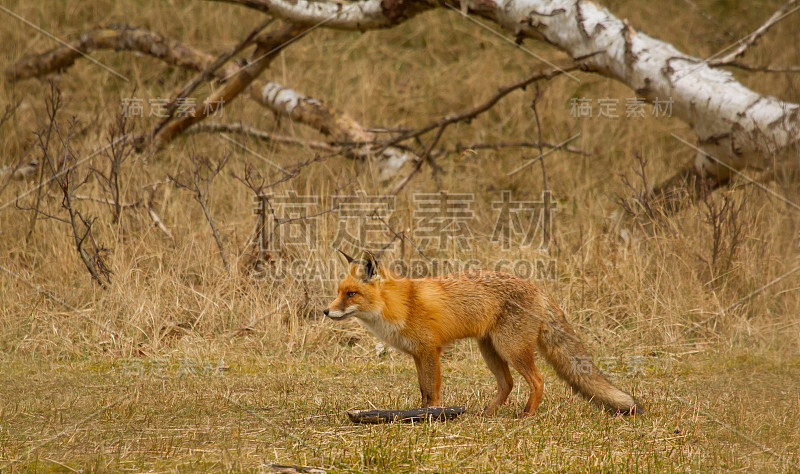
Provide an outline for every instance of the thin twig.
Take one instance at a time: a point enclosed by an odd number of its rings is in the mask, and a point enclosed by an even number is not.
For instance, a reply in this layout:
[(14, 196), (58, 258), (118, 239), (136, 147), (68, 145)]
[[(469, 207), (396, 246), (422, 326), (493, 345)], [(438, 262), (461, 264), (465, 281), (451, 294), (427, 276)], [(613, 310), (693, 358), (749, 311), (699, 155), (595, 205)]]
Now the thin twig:
[(20, 105), (21, 105), (22, 101), (18, 101), (14, 103), (6, 105), (5, 110), (3, 114), (0, 118), (0, 128), (2, 128), (5, 123), (12, 117), (13, 117)]
[(140, 201), (128, 202), (117, 202), (111, 199), (105, 198), (100, 198), (92, 196), (76, 194), (72, 196), (73, 199), (91, 201), (115, 207), (124, 208), (132, 208), (137, 207), (141, 204)]
[[(558, 145), (548, 142), (526, 141), (502, 141), (504, 142), (486, 143), (476, 143), (464, 145), (462, 144), (457, 145), (453, 150), (444, 150), (448, 153), (461, 153), (468, 150), (490, 149), (495, 150), (507, 148), (538, 148), (542, 147), (551, 148), (556, 148)], [(591, 154), (578, 148), (564, 146), (562, 150), (567, 152), (584, 156), (591, 156)]]
[(742, 63), (738, 61), (734, 61), (729, 63), (724, 64), (724, 66), (737, 68), (743, 70), (753, 72), (778, 73), (800, 73), (800, 66), (755, 66)]
[(707, 64), (711, 67), (722, 66), (732, 62), (742, 55), (763, 35), (772, 27), (782, 20), (800, 9), (800, 5), (792, 8), (799, 0), (790, 0), (770, 16), (767, 21), (742, 40), (739, 41), (739, 46), (728, 54), (720, 58), (709, 60)]
[(435, 129), (437, 133), (424, 152), (415, 162), (411, 171), (395, 187), (391, 193), (398, 194), (419, 171), (424, 163), (431, 160), (431, 152), (440, 139), (445, 129), (452, 124), (463, 121), (469, 122), (479, 115), (491, 109), (501, 99), (515, 90), (522, 89), (538, 80), (551, 78), (578, 68), (580, 64), (572, 62), (561, 67), (537, 71), (523, 79), (501, 87), (486, 101), (477, 106), (461, 112), (445, 116), (423, 127), (403, 133), (385, 143), (383, 147), (387, 148), (405, 140), (417, 138)]
[(26, 235), (26, 242), (30, 239), (34, 231), (38, 217), (43, 191), (45, 166), (44, 168), (44, 162), (50, 146), (50, 141), (54, 127), (56, 126), (56, 116), (61, 104), (61, 94), (51, 80), (49, 94), (45, 99), (46, 108), (49, 119), (46, 131), (40, 131), (36, 133), (38, 144), (43, 156), (39, 161), (39, 175), (38, 179), (39, 183), (36, 189), (36, 196), (29, 229)]
[(265, 28), (274, 21), (274, 18), (268, 18), (253, 29), (238, 43), (228, 51), (221, 54), (210, 64), (185, 85), (177, 92), (166, 106), (166, 115), (154, 128), (151, 133), (151, 136), (155, 136), (166, 124), (172, 120), (174, 114), (178, 107), (178, 101), (189, 96), (202, 82), (206, 81), (213, 76), (216, 71), (253, 42), (258, 34)]
[[(377, 212), (376, 208), (371, 215), (373, 219), (377, 219), (393, 234), (394, 238), (398, 238), (402, 241), (407, 241), (412, 244), (419, 254), (424, 258), (430, 263), (433, 262), (412, 239), (405, 234), (407, 233), (403, 232), (399, 233), (394, 230), (389, 223), (384, 220)], [(380, 252), (383, 253), (383, 250)]]
[(543, 156), (542, 137), (541, 126), (537, 109), (537, 102), (541, 95), (541, 91), (537, 83), (535, 93), (531, 104), (531, 108), (534, 114), (537, 131), (539, 147), (539, 154), (538, 159), (541, 165), (543, 186), (544, 191), (548, 190), (546, 170), (544, 163)]
[(550, 79), (564, 73), (575, 70), (580, 68), (580, 64), (573, 62), (554, 68), (536, 71), (527, 77), (523, 79), (513, 83), (499, 87), (497, 91), (486, 101), (479, 105), (470, 109), (458, 113), (445, 116), (423, 127), (403, 133), (387, 142), (385, 146), (391, 146), (403, 141), (423, 135), (437, 128), (446, 127), (454, 123), (471, 120), (492, 108), (501, 99), (515, 90), (522, 89), (531, 84), (542, 79)]
[[(39, 144), (42, 154), (42, 166), (47, 165), (62, 195), (61, 205), (67, 212), (73, 235), (77, 252), (91, 276), (101, 287), (106, 288), (110, 285), (111, 270), (105, 265), (104, 254), (107, 250), (95, 241), (92, 229), (95, 219), (84, 217), (75, 205), (74, 198), (75, 191), (88, 181), (92, 173), (91, 171), (81, 179), (76, 179), (77, 158), (71, 144), (77, 125), (77, 120), (73, 118), (70, 122), (67, 131), (63, 133), (57, 121), (57, 116), (61, 100), (61, 91), (51, 83), (50, 95), (47, 100), (48, 105), (47, 109), (49, 124), (47, 136), (52, 131), (59, 140), (61, 159), (55, 160), (49, 147), (49, 139), (45, 140), (41, 139)], [(39, 199), (43, 193), (39, 192), (37, 199), (34, 218), (39, 214)], [(57, 218), (60, 222), (65, 220)]]
[(241, 123), (226, 123), (214, 121), (205, 121), (195, 125), (184, 132), (185, 134), (204, 133), (232, 133), (243, 134), (261, 140), (271, 142), (302, 146), (332, 152), (340, 149), (322, 141), (306, 140), (272, 133)]
[(121, 205), (122, 193), (120, 182), (122, 167), (131, 155), (133, 151), (132, 141), (119, 138), (130, 136), (132, 128), (126, 113), (122, 111), (110, 127), (108, 135), (108, 147), (104, 153), (108, 163), (108, 170), (104, 171), (91, 167), (92, 172), (98, 177), (98, 181), (105, 191), (111, 196), (112, 208), (112, 222), (116, 224), (120, 222), (123, 206)]
[(730, 31), (724, 28), (717, 20), (704, 10), (692, 0), (682, 0), (687, 4), (697, 11), (703, 17), (722, 31), (728, 36), (732, 38), (736, 38), (736, 35)]
[(153, 136), (151, 142), (155, 149), (159, 149), (185, 130), (218, 112), (223, 106), (228, 104), (249, 87), (281, 51), (295, 40), (308, 31), (307, 27), (292, 24), (288, 24), (278, 29), (259, 34), (253, 41), (257, 44), (257, 48), (252, 52), (248, 64), (227, 77), (224, 85), (210, 94), (203, 102), (203, 107), (198, 107), (196, 114), (187, 114), (170, 121), (157, 134)]
[(449, 123), (444, 123), (440, 125), (434, 138), (425, 150), (423, 154), (415, 163), (411, 171), (390, 193), (394, 195), (398, 194), (406, 185), (419, 171), (423, 163), (431, 159), (431, 151), (440, 139), (445, 129)]
[[(545, 211), (549, 211), (549, 203), (550, 193), (547, 181), (547, 176), (544, 157), (544, 151), (542, 145), (543, 140), (540, 121), (537, 107), (537, 103), (541, 95), (541, 91), (537, 82), (534, 97), (531, 104), (531, 108), (534, 114), (537, 131), (539, 146), (539, 155), (537, 158), (541, 166), (543, 189), (542, 194), (544, 207)], [(547, 220), (543, 224), (543, 237), (544, 245), (550, 248), (551, 232), (550, 226), (552, 222), (550, 219), (550, 212), (543, 212), (543, 218)]]
[(565, 145), (570, 142), (580, 137), (581, 133), (580, 132), (575, 135), (561, 142), (549, 150), (545, 152), (539, 156), (533, 158), (511, 171), (506, 174), (508, 177), (515, 174), (530, 166), (538, 161), (543, 160), (547, 156), (552, 153), (560, 149)]
[[(230, 272), (230, 265), (221, 238), (208, 208), (209, 188), (215, 177), (217, 176), (228, 161), (231, 155), (227, 154), (218, 162), (214, 163), (210, 159), (193, 154), (189, 156), (194, 165), (192, 173), (191, 182), (184, 182), (174, 176), (168, 175), (170, 180), (177, 186), (189, 190), (195, 199), (200, 205), (206, 219), (210, 226), (226, 271)], [(202, 176), (204, 168), (208, 172), (207, 178)], [(150, 213), (152, 218), (154, 213)]]

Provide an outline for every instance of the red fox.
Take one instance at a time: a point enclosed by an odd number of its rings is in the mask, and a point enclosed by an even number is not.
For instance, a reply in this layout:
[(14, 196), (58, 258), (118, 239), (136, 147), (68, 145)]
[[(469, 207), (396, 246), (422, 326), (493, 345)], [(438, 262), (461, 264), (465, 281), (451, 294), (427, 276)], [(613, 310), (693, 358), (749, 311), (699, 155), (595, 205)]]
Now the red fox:
[(642, 413), (642, 407), (634, 397), (616, 387), (600, 373), (561, 309), (531, 282), (506, 273), (487, 271), (466, 271), (434, 277), (413, 279), (400, 276), (381, 265), (369, 251), (358, 261), (340, 251), (345, 257), (350, 267), (347, 275), (339, 284), (337, 298), (322, 312), (329, 318), (340, 321), (354, 316), (377, 337), (413, 357), (417, 370), (423, 408), (439, 405), (441, 388), (440, 355), (444, 345), (458, 339), (470, 337), (476, 339), (483, 358), (496, 379), (499, 390), (483, 411), (488, 415), (495, 414), (511, 392), (513, 381), (509, 368), (509, 363), (522, 375), (532, 391), (521, 415), (531, 415), (541, 403), (544, 381), (534, 362), (537, 349), (574, 391), (608, 412), (626, 414)]

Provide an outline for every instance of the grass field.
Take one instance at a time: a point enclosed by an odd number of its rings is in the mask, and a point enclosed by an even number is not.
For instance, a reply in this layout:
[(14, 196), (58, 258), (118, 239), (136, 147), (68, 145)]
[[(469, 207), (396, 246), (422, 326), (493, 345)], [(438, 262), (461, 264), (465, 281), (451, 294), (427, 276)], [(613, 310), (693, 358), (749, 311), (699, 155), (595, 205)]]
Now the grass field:
[[(140, 201), (157, 182), (152, 205), (174, 238), (156, 229), (143, 207), (126, 208), (115, 223), (109, 205), (88, 199), (77, 202), (82, 213), (95, 218), (94, 237), (104, 248), (112, 283), (105, 289), (93, 283), (76, 251), (70, 226), (55, 219), (32, 220), (31, 206), (38, 175), (15, 181), (0, 174), (0, 472), (142, 471), (146, 472), (271, 470), (275, 464), (314, 467), (330, 471), (799, 471), (800, 463), (800, 272), (796, 272), (800, 247), (797, 177), (779, 175), (754, 186), (749, 171), (709, 198), (672, 216), (630, 218), (618, 223), (608, 217), (621, 209), (618, 199), (633, 195), (620, 174), (641, 190), (635, 155), (645, 158), (649, 186), (666, 179), (692, 157), (692, 151), (670, 134), (694, 141), (689, 126), (669, 116), (626, 117), (626, 101), (635, 93), (610, 80), (580, 71), (580, 84), (561, 76), (541, 85), (537, 105), (543, 139), (556, 143), (580, 133), (572, 145), (587, 154), (555, 152), (544, 159), (548, 187), (557, 203), (549, 246), (524, 245), (516, 234), (508, 247), (491, 239), (503, 190), (518, 201), (537, 202), (544, 188), (540, 164), (509, 175), (538, 149), (476, 150), (437, 158), (438, 174), (426, 165), (397, 196), (386, 218), (393, 229), (417, 236), (419, 193), (465, 194), (471, 210), (468, 245), (420, 243), (425, 256), (441, 262), (474, 262), (485, 268), (547, 260), (550, 269), (538, 283), (561, 305), (592, 354), (616, 384), (640, 398), (648, 411), (633, 418), (610, 416), (572, 395), (544, 362), (545, 395), (536, 417), (518, 419), (528, 391), (519, 375), (509, 401), (495, 418), (479, 416), (496, 387), (472, 341), (457, 342), (443, 357), (443, 405), (466, 405), (466, 415), (438, 424), (351, 425), (345, 413), (350, 408), (408, 408), (420, 404), (414, 364), (406, 355), (385, 348), (356, 323), (324, 320), (321, 311), (335, 295), (337, 277), (344, 269), (332, 246), (342, 216), (330, 212), (313, 219), (313, 239), (282, 248), (281, 261), (314, 264), (322, 279), (305, 269), (287, 278), (255, 278), (243, 268), (246, 244), (256, 223), (251, 192), (238, 179), (248, 161), (272, 181), (281, 175), (264, 160), (286, 166), (315, 156), (311, 148), (247, 141), (248, 150), (215, 134), (178, 138), (159, 154), (133, 154), (120, 170), (123, 201)], [(443, 115), (472, 107), (541, 65), (537, 59), (454, 13), (437, 10), (389, 30), (362, 34), (316, 29), (284, 51), (263, 75), (348, 112), (362, 124), (377, 127), (418, 127)], [(9, 0), (1, 6), (58, 38), (68, 39), (98, 24), (125, 23), (148, 28), (217, 55), (233, 46), (262, 19), (242, 8), (198, 0), (59, 2)], [(80, 122), (72, 144), (81, 158), (103, 147), (124, 97), (167, 98), (194, 74), (126, 52), (102, 51), (91, 56), (129, 80), (84, 59), (53, 78), (65, 100), (58, 121), (65, 130), (71, 116)], [(758, 27), (782, 2), (706, 1), (665, 3), (632, 1), (605, 1), (611, 11), (645, 32), (696, 56), (708, 57)], [(381, 183), (370, 164), (332, 155), (270, 190), (277, 196), (315, 196), (320, 201), (303, 211), (322, 210), (336, 195), (385, 195), (395, 182)], [(537, 139), (532, 88), (515, 92), (469, 124), (461, 123), (446, 130), (440, 146)], [(0, 130), (1, 167), (36, 152), (33, 133), (46, 126), (46, 80), (2, 83), (0, 105), (21, 103)], [(233, 271), (226, 271), (204, 212), (189, 192), (170, 183), (168, 176), (189, 177), (192, 154), (219, 160), (228, 153), (231, 158), (211, 186), (209, 208)], [(745, 56), (749, 64), (781, 66), (800, 64), (800, 16), (788, 16)], [(57, 42), (4, 10), (0, 33), (2, 66), (57, 46)], [(225, 106), (223, 119), (305, 139), (321, 138), (312, 130), (272, 115), (244, 96)], [(737, 79), (757, 91), (800, 103), (798, 75), (735, 72)], [(411, 244), (392, 246), (385, 259), (426, 262)], [(40, 206), (48, 213), (63, 218), (58, 188), (50, 184)], [(594, 106), (593, 118), (573, 118), (570, 99), (589, 98)], [(553, 62), (565, 57), (547, 45), (525, 42), (527, 49)], [(618, 118), (596, 116), (600, 99), (616, 101)], [(94, 177), (79, 190), (83, 196), (109, 197)], [(82, 161), (79, 173), (107, 166), (103, 152)], [(388, 241), (392, 234), (372, 220), (371, 238)], [(140, 133), (156, 123), (146, 114), (131, 123)], [(354, 235), (368, 220), (347, 218)], [(206, 83), (193, 95), (201, 100), (214, 87)], [(727, 202), (730, 210), (724, 219), (713, 218)]]

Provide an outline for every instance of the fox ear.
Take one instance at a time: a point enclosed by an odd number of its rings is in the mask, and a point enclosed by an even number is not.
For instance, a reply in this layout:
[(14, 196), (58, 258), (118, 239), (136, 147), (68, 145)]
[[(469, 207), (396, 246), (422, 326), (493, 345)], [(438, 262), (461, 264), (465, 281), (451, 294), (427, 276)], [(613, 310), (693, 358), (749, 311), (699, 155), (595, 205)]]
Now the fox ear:
[(355, 260), (351, 257), (345, 253), (340, 249), (337, 249), (337, 251), (343, 255), (347, 262), (349, 264), (353, 263)]
[(362, 258), (361, 264), (363, 269), (363, 280), (368, 282), (374, 279), (380, 278), (380, 274), (379, 265), (377, 260), (375, 256), (369, 251), (364, 251)]

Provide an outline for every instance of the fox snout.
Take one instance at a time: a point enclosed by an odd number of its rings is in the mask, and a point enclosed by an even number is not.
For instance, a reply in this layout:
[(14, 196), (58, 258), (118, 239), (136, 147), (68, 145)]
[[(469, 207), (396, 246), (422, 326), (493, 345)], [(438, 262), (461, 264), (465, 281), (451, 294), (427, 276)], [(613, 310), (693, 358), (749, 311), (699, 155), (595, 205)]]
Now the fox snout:
[(332, 309), (329, 307), (323, 310), (323, 314), (327, 317), (333, 320), (341, 320), (346, 319), (353, 315), (356, 308), (351, 306), (344, 310)]

